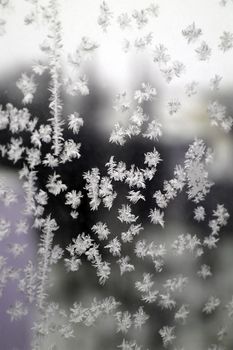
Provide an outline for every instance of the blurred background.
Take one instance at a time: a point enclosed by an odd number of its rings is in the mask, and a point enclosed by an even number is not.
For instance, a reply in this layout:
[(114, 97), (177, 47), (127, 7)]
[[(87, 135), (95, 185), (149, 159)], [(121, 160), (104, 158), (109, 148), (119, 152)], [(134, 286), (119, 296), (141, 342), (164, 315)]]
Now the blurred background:
[[(219, 39), (224, 30), (233, 32), (232, 16), (233, 12), (233, 2), (228, 0), (223, 7), (218, 0), (158, 0), (159, 12), (158, 17), (154, 18), (140, 31), (133, 25), (122, 32), (114, 19), (105, 34), (97, 25), (100, 2), (88, 0), (81, 2), (73, 0), (61, 0), (59, 6), (63, 33), (64, 55), (63, 70), (64, 76), (73, 74), (66, 65), (66, 56), (75, 52), (83, 36), (89, 37), (100, 46), (88, 59), (83, 61), (79, 69), (79, 74), (86, 74), (89, 91), (87, 95), (69, 96), (64, 89), (62, 94), (64, 119), (76, 110), (84, 120), (84, 125), (76, 139), (82, 144), (81, 151), (82, 157), (78, 160), (59, 167), (63, 181), (73, 189), (81, 190), (84, 185), (82, 173), (96, 166), (103, 172), (111, 154), (128, 165), (134, 164), (143, 168), (143, 154), (157, 148), (163, 160), (159, 165), (156, 175), (144, 192), (146, 201), (134, 206), (134, 213), (139, 216), (145, 230), (136, 238), (152, 242), (170, 244), (181, 234), (195, 234), (202, 239), (210, 234), (208, 223), (218, 203), (224, 204), (231, 216), (232, 211), (233, 179), (233, 144), (232, 131), (227, 133), (219, 127), (211, 126), (207, 111), (208, 103), (216, 100), (226, 107), (228, 115), (233, 116), (232, 87), (233, 49), (223, 53), (219, 48)], [(205, 350), (213, 344), (217, 344), (217, 332), (226, 324), (227, 332), (222, 345), (228, 350), (233, 349), (232, 323), (227, 316), (225, 305), (229, 302), (233, 294), (233, 249), (232, 230), (233, 222), (231, 217), (227, 226), (223, 228), (217, 249), (209, 250), (197, 260), (187, 253), (180, 257), (170, 254), (166, 254), (164, 270), (160, 273), (155, 273), (152, 261), (139, 259), (134, 254), (135, 243), (123, 245), (123, 255), (129, 255), (136, 271), (121, 276), (116, 261), (98, 241), (104, 260), (112, 263), (112, 275), (104, 286), (99, 285), (95, 270), (86, 260), (78, 272), (67, 274), (62, 263), (55, 266), (52, 275), (54, 284), (50, 292), (51, 300), (57, 301), (67, 310), (75, 300), (89, 306), (95, 296), (100, 299), (111, 295), (122, 303), (121, 308), (133, 313), (142, 305), (150, 318), (139, 332), (131, 329), (125, 339), (134, 339), (145, 349), (162, 349), (162, 343), (158, 331), (165, 325), (174, 325), (174, 310), (162, 310), (155, 304), (147, 304), (141, 301), (140, 295), (134, 286), (135, 282), (142, 279), (143, 272), (154, 273), (155, 287), (162, 291), (166, 279), (182, 274), (188, 277), (189, 283), (177, 297), (177, 307), (187, 303), (190, 307), (190, 314), (185, 325), (176, 325), (176, 339), (172, 349)], [(5, 34), (0, 37), (0, 103), (4, 109), (8, 101), (18, 108), (22, 108), (22, 95), (15, 83), (24, 71), (30, 75), (35, 60), (46, 60), (39, 47), (46, 33), (42, 20), (28, 27), (24, 23), (25, 14), (29, 13), (33, 5), (28, 1), (15, 1), (11, 0), (8, 7), (2, 7), (1, 17), (6, 19)], [(215, 184), (203, 203), (207, 214), (204, 223), (193, 220), (195, 204), (188, 201), (185, 190), (174, 199), (165, 211), (165, 227), (161, 229), (149, 223), (148, 212), (156, 204), (152, 196), (156, 190), (162, 190), (164, 181), (172, 178), (175, 165), (183, 163), (185, 152), (196, 137), (202, 138), (214, 152), (214, 161), (209, 167), (209, 177)], [(143, 105), (144, 112), (161, 123), (163, 134), (157, 143), (137, 137), (130, 139), (123, 148), (107, 142), (115, 122), (125, 123), (125, 115), (113, 109), (113, 102), (117, 94), (126, 91), (131, 100), (144, 81), (157, 90), (156, 99)], [(118, 195), (112, 210), (102, 209), (91, 213), (86, 197), (80, 206), (78, 220), (73, 220), (61, 196), (51, 198), (47, 209), (57, 221), (61, 229), (56, 233), (55, 242), (65, 248), (76, 235), (82, 232), (91, 234), (91, 227), (98, 221), (107, 222), (111, 230), (111, 238), (119, 236), (126, 227), (117, 220), (117, 210), (124, 201), (128, 189), (122, 185), (117, 189)], [(76, 328), (77, 338), (67, 341), (59, 340), (58, 349), (87, 350), (116, 349), (122, 342), (122, 335), (115, 332), (114, 321), (110, 317), (98, 320), (94, 327), (81, 326)], [(13, 286), (9, 284), (2, 300), (0, 330), (2, 350), (30, 349), (32, 314), (17, 323), (11, 323), (5, 312), (17, 297)], [(173, 61), (181, 61), (185, 67), (184, 73), (168, 83), (153, 59), (153, 52), (160, 43), (165, 45)], [(32, 104), (26, 106), (43, 124), (48, 118), (49, 74), (36, 77), (37, 90)], [(17, 176), (19, 164), (15, 166), (2, 159), (0, 177), (8, 181), (21, 199), (19, 205), (11, 208), (7, 213), (1, 208), (1, 217), (6, 217), (13, 223), (17, 218), (23, 198), (21, 186)], [(134, 9), (141, 9), (150, 5), (151, 1), (139, 0), (132, 1), (112, 0), (107, 2), (115, 17), (123, 12), (132, 13)], [(22, 261), (15, 258), (13, 264), (19, 267), (28, 259), (34, 259), (39, 233), (33, 231), (22, 239), (28, 247)], [(200, 40), (188, 45), (181, 31), (194, 22), (204, 32)], [(209, 315), (203, 314), (202, 309), (211, 294), (221, 299), (221, 307)], [(195, 50), (204, 39), (212, 49), (209, 61), (198, 61)], [(153, 32), (152, 43), (140, 50), (132, 46), (136, 39)], [(210, 265), (212, 274), (211, 278), (204, 280), (196, 275), (202, 264)], [(49, 170), (39, 165), (38, 178), (40, 187), (45, 188)], [(168, 102), (174, 100), (179, 101), (182, 105), (176, 114), (169, 113)], [(187, 83), (197, 82), (197, 92), (190, 97), (187, 93)], [(213, 89), (211, 81), (217, 75), (222, 78), (218, 89)], [(132, 44), (128, 52), (122, 51), (122, 44), (126, 38)], [(1, 145), (9, 141), (9, 134), (1, 130)], [(10, 236), (1, 246), (1, 254), (5, 255), (5, 246), (15, 237)], [(71, 133), (66, 128), (63, 133), (67, 139)], [(13, 259), (11, 255), (7, 256), (9, 260)]]

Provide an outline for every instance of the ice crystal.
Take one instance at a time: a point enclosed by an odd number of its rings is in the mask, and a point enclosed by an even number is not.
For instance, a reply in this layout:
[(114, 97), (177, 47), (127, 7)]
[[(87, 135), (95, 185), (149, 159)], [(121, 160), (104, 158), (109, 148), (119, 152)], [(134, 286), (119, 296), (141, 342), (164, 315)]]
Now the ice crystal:
[(211, 125), (221, 127), (225, 132), (229, 132), (231, 129), (233, 123), (233, 119), (231, 116), (227, 116), (226, 113), (226, 107), (218, 102), (219, 101), (212, 101), (214, 102), (210, 102), (207, 109), (208, 115), (210, 119)]
[(199, 60), (201, 61), (205, 61), (209, 60), (209, 59), (211, 55), (212, 51), (211, 49), (205, 41), (202, 41), (201, 45), (195, 50), (197, 54)]
[(208, 179), (208, 173), (205, 168), (205, 165), (203, 161), (206, 153), (206, 147), (202, 140), (196, 139), (192, 145), (191, 145), (186, 153), (185, 158), (186, 158), (185, 163), (185, 168), (188, 184), (188, 191), (187, 191), (189, 199), (192, 199), (196, 204), (203, 200), (208, 193), (209, 193), (210, 189), (213, 184)]
[(233, 49), (233, 33), (224, 31), (221, 37), (220, 38), (220, 42), (219, 46), (220, 50), (223, 50), (221, 51), (225, 52), (231, 49), (232, 47)]
[(188, 43), (192, 43), (196, 41), (202, 34), (202, 30), (200, 28), (196, 28), (196, 25), (194, 21), (191, 25), (189, 25), (184, 29), (182, 31), (183, 36), (186, 38)]
[(176, 337), (174, 334), (174, 331), (175, 327), (164, 326), (161, 330), (160, 328), (159, 334), (161, 335), (163, 342), (164, 346), (166, 347), (174, 341)]

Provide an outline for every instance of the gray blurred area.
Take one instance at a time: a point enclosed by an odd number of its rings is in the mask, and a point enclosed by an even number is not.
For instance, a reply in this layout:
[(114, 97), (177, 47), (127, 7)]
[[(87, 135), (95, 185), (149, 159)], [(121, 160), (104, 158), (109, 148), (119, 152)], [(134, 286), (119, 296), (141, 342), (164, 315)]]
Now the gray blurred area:
[[(144, 230), (137, 239), (169, 244), (181, 233), (190, 233), (202, 238), (209, 234), (208, 219), (218, 203), (223, 204), (231, 213), (233, 188), (231, 173), (232, 169), (232, 134), (225, 134), (209, 126), (205, 121), (206, 116), (203, 115), (203, 128), (199, 128), (199, 133), (182, 130), (173, 134), (164, 127), (164, 134), (159, 143), (146, 142), (138, 137), (128, 142), (123, 148), (108, 143), (108, 128), (104, 127), (106, 118), (111, 118), (111, 106), (113, 94), (100, 87), (93, 71), (90, 71), (90, 95), (83, 98), (65, 97), (64, 116), (76, 110), (84, 116), (85, 124), (77, 138), (82, 144), (82, 158), (75, 163), (66, 165), (59, 169), (66, 184), (72, 187), (79, 189), (83, 186), (82, 173), (97, 165), (103, 172), (105, 164), (112, 155), (128, 164), (134, 164), (143, 167), (143, 154), (155, 148), (160, 152), (162, 160), (155, 178), (144, 192), (147, 201), (135, 206), (135, 214), (140, 216), (140, 221), (144, 226)], [(220, 308), (212, 315), (203, 316), (202, 307), (210, 294), (220, 297), (223, 307), (230, 299), (233, 292), (232, 218), (229, 222), (222, 234), (218, 248), (208, 252), (198, 259), (193, 259), (188, 253), (179, 258), (171, 255), (166, 256), (166, 263), (162, 272), (155, 274), (155, 283), (158, 290), (168, 278), (181, 274), (189, 278), (189, 283), (182, 293), (177, 296), (179, 302), (190, 305), (191, 313), (186, 325), (177, 325), (176, 330), (178, 345), (182, 344), (185, 350), (206, 349), (208, 345), (215, 342), (219, 325), (226, 323), (224, 308)], [(162, 349), (161, 340), (157, 333), (163, 325), (173, 324), (174, 311), (162, 310), (154, 304), (146, 304), (141, 301), (139, 293), (134, 288), (135, 281), (140, 280), (143, 272), (155, 273), (152, 261), (137, 259), (134, 253), (134, 243), (123, 245), (123, 255), (130, 255), (136, 271), (121, 276), (115, 259), (109, 255), (99, 241), (98, 243), (104, 259), (112, 263), (112, 274), (106, 285), (100, 286), (94, 270), (85, 260), (79, 272), (67, 274), (61, 264), (54, 268), (54, 286), (51, 291), (51, 298), (67, 308), (75, 301), (81, 302), (85, 305), (89, 305), (94, 297), (98, 299), (111, 295), (122, 303), (122, 310), (136, 311), (139, 306), (143, 305), (146, 312), (150, 317), (141, 332), (129, 332), (126, 339), (135, 339), (146, 348), (153, 349)], [(183, 192), (171, 203), (165, 212), (166, 222), (164, 230), (149, 224), (148, 215), (149, 209), (155, 205), (152, 195), (157, 189), (162, 189), (163, 181), (172, 177), (174, 166), (183, 162), (185, 152), (195, 137), (202, 137), (207, 145), (212, 147), (216, 154), (216, 159), (209, 170), (211, 179), (215, 184), (204, 203), (207, 214), (207, 219), (204, 224), (195, 222), (192, 217), (195, 205), (187, 201), (187, 195)], [(96, 213), (90, 211), (87, 200), (81, 205), (78, 223), (71, 219), (66, 207), (59, 197), (50, 201), (48, 209), (61, 227), (55, 238), (55, 242), (65, 247), (73, 237), (82, 232), (91, 233), (91, 227), (97, 221), (107, 222), (112, 231), (112, 237), (118, 236), (126, 227), (117, 223), (117, 209), (124, 200), (126, 193), (126, 186), (118, 186), (118, 196), (112, 211), (101, 209)], [(121, 342), (122, 336), (114, 331), (114, 320), (110, 319), (100, 319), (94, 327), (77, 327), (77, 339), (61, 344), (61, 348), (86, 350), (115, 349)], [(9, 80), (5, 80), (2, 84), (0, 96), (3, 106), (8, 101), (20, 108), (21, 104), (13, 83), (18, 73)], [(44, 87), (48, 83), (44, 77), (34, 104), (29, 109), (44, 121), (48, 112), (45, 107), (48, 97)], [(209, 100), (209, 93), (203, 89), (197, 102), (197, 108), (191, 110), (192, 123), (200, 123), (199, 109)], [(206, 282), (197, 277), (198, 268), (204, 263), (211, 266), (213, 276)], [(161, 104), (157, 101), (146, 106), (146, 112), (151, 115), (161, 115)], [(230, 91), (221, 91), (221, 99), (230, 113), (233, 107), (230, 97)], [(39, 166), (39, 181), (42, 189), (45, 185), (47, 170)], [(146, 70), (132, 88), (132, 92), (144, 81), (148, 81), (149, 73)], [(32, 232), (34, 239), (27, 242), (34, 252), (38, 239), (38, 233)], [(226, 337), (226, 349), (232, 349), (233, 339), (230, 331)], [(10, 333), (4, 331), (3, 339), (6, 344), (5, 349), (10, 349)], [(17, 167), (12, 169), (10, 164), (3, 163), (1, 168), (16, 175)], [(26, 324), (22, 323), (15, 328), (15, 340)], [(149, 80), (150, 84), (162, 91), (162, 82)], [(8, 135), (1, 133), (1, 140), (7, 141)], [(17, 349), (26, 349), (25, 343), (21, 347), (17, 341)], [(2, 325), (4, 325), (6, 316), (2, 316)], [(31, 328), (27, 322), (28, 336)], [(68, 129), (64, 134), (69, 135)]]

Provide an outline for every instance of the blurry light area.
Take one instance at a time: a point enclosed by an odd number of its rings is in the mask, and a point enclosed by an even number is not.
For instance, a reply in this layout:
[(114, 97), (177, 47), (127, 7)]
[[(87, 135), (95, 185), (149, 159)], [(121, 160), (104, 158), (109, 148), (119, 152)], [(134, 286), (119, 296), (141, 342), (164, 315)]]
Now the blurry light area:
[[(114, 18), (106, 34), (97, 26), (100, 1), (86, 0), (85, 3), (74, 0), (60, 0), (60, 15), (63, 31), (64, 53), (72, 52), (78, 44), (83, 36), (88, 36), (99, 43), (101, 47), (95, 62), (102, 80), (112, 79), (111, 83), (116, 84), (126, 83), (130, 76), (136, 74), (132, 70), (129, 58), (130, 54), (123, 54), (121, 45), (124, 38), (133, 38), (145, 33), (153, 32), (153, 41), (152, 50), (155, 45), (162, 43), (168, 48), (173, 60), (180, 60), (185, 63), (187, 68), (184, 77), (179, 80), (178, 84), (182, 84), (182, 80), (196, 79), (204, 85), (207, 79), (215, 72), (224, 76), (224, 86), (231, 84), (231, 77), (232, 61), (230, 53), (223, 54), (218, 48), (218, 39), (224, 30), (230, 30), (232, 26), (232, 8), (228, 11), (217, 4), (220, 0), (185, 0), (159, 0), (155, 2), (159, 7), (159, 16), (150, 20), (143, 30), (136, 31), (131, 29), (121, 31)], [(44, 34), (43, 20), (39, 25), (25, 26), (24, 21), (25, 13), (30, 13), (31, 4), (23, 0), (12, 1), (14, 8), (5, 10), (2, 15), (7, 18), (6, 35), (2, 36), (0, 42), (1, 55), (0, 60), (0, 71), (5, 71), (17, 62), (28, 61), (34, 58), (38, 59), (39, 52), (38, 47)], [(182, 36), (180, 31), (193, 22), (203, 30), (202, 38), (212, 47), (212, 56), (208, 62), (198, 62), (194, 51), (195, 45), (188, 45)], [(150, 0), (119, 1), (109, 0), (108, 4), (116, 18), (120, 13), (127, 11), (131, 14), (133, 9), (141, 9), (150, 4)], [(176, 83), (171, 83), (171, 89), (177, 89)], [(46, 4), (45, 0), (41, 0), (40, 5)], [(151, 71), (151, 77), (156, 72)]]
[[(207, 115), (207, 103), (215, 98), (210, 95), (209, 83), (216, 73), (223, 77), (220, 90), (222, 95), (229, 95), (232, 88), (232, 50), (224, 53), (218, 49), (219, 39), (223, 32), (232, 30), (232, 4), (229, 4), (229, 9), (219, 6), (219, 0), (160, 0), (154, 1), (159, 7), (159, 14), (157, 18), (152, 18), (143, 30), (135, 30), (135, 26), (125, 30), (120, 30), (116, 20), (118, 15), (125, 11), (131, 14), (134, 9), (141, 9), (151, 4), (151, 0), (117, 1), (111, 0), (107, 2), (114, 16), (106, 33), (98, 26), (97, 20), (100, 2), (91, 0), (80, 1), (72, 0), (59, 0), (59, 7), (63, 33), (64, 57), (75, 52), (83, 36), (89, 37), (100, 45), (97, 51), (86, 63), (86, 67), (82, 67), (83, 73), (87, 74), (89, 81), (93, 78), (97, 87), (106, 92), (106, 97), (110, 102), (103, 106), (101, 111), (102, 115), (100, 128), (109, 133), (116, 121), (124, 121), (125, 116), (117, 114), (111, 108), (112, 101), (117, 93), (125, 91), (132, 97), (135, 90), (143, 81), (148, 82), (157, 89), (157, 99), (153, 102), (151, 116), (158, 118), (163, 122), (164, 137), (161, 141), (165, 143), (173, 143), (181, 140), (189, 142), (194, 136), (206, 137), (217, 150), (227, 149), (221, 159), (221, 169), (231, 168), (227, 159), (232, 142), (231, 137), (216, 128), (211, 127)], [(6, 20), (6, 34), (0, 38), (0, 70), (2, 77), (6, 77), (10, 72), (23, 64), (31, 64), (34, 59), (45, 59), (45, 55), (39, 50), (39, 44), (45, 39), (46, 31), (43, 21), (40, 17), (37, 25), (24, 26), (24, 16), (31, 11), (31, 4), (23, 0), (12, 1), (11, 7), (2, 14)], [(153, 49), (160, 43), (164, 44), (168, 49), (172, 61), (178, 60), (184, 63), (186, 67), (185, 73), (178, 78), (167, 84), (157, 66), (153, 61)], [(122, 49), (122, 43), (125, 38), (133, 41), (149, 32), (153, 32), (153, 44), (144, 51), (137, 51), (133, 48), (126, 54)], [(199, 42), (188, 44), (181, 33), (183, 28), (194, 22), (204, 32)], [(203, 39), (213, 49), (209, 61), (197, 61), (195, 49)], [(178, 98), (182, 104), (181, 110), (177, 114), (170, 116), (167, 111), (167, 104), (169, 100)], [(184, 90), (185, 84), (194, 81), (198, 82), (198, 93), (190, 99), (186, 96)], [(39, 5), (46, 5), (47, 1), (41, 0)], [(232, 169), (223, 173), (227, 176)], [(215, 170), (216, 177), (220, 170)]]

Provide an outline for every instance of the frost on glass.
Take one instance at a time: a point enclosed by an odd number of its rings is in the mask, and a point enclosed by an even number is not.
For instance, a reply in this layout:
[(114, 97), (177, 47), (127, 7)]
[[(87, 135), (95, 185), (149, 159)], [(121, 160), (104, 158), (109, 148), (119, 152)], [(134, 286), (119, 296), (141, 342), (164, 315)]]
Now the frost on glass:
[[(145, 1), (127, 2), (121, 6), (113, 1), (100, 1), (77, 4), (73, 1), (51, 0), (21, 0), (16, 3), (12, 0), (0, 0), (0, 44), (8, 50), (13, 40), (20, 46), (16, 20), (20, 20), (24, 33), (34, 33), (38, 51), (28, 65), (23, 63), (16, 73), (2, 72), (4, 82), (0, 84), (0, 148), (1, 162), (0, 189), (0, 252), (1, 337), (5, 350), (105, 349), (139, 350), (168, 348), (174, 350), (230, 350), (233, 346), (232, 330), (233, 305), (231, 216), (232, 204), (232, 106), (227, 89), (232, 89), (231, 67), (233, 48), (233, 28), (226, 11), (233, 11), (232, 1), (207, 1), (203, 10), (201, 1), (149, 2)], [(125, 58), (135, 70), (131, 85), (122, 78), (121, 84), (112, 86), (108, 76), (121, 75), (120, 68), (116, 73), (118, 62), (114, 46), (119, 54), (119, 67)], [(109, 55), (114, 61), (112, 72), (106, 62), (100, 78), (94, 69)], [(208, 10), (207, 17), (215, 16), (228, 17), (212, 31), (213, 23), (199, 14)], [(179, 23), (174, 21), (173, 7), (178, 11), (189, 13)], [(82, 10), (87, 7), (86, 16), (84, 20)], [(78, 26), (85, 21), (84, 28)]]

